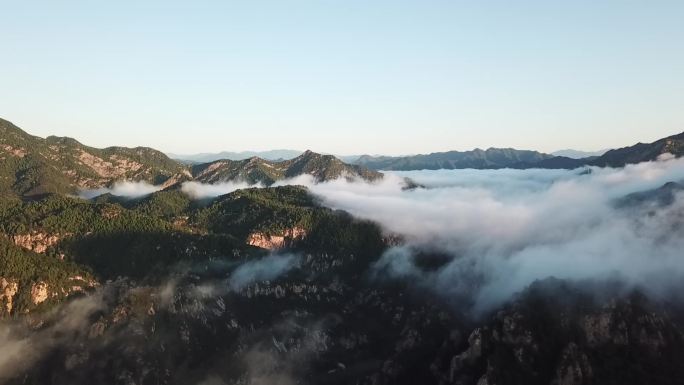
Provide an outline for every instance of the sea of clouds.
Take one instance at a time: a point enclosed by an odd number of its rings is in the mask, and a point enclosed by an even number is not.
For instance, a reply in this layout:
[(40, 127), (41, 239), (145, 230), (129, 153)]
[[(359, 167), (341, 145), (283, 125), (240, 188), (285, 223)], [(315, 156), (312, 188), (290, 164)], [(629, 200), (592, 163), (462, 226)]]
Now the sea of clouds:
[[(448, 298), (471, 298), (474, 311), (488, 310), (500, 304), (535, 281), (549, 277), (578, 280), (612, 278), (645, 290), (654, 295), (670, 295), (684, 278), (684, 239), (680, 225), (684, 208), (684, 200), (679, 197), (670, 206), (620, 207), (615, 203), (629, 194), (658, 188), (667, 182), (684, 180), (684, 160), (663, 155), (659, 160), (614, 169), (593, 167), (573, 170), (450, 170), (395, 172), (387, 173), (384, 179), (373, 183), (345, 178), (317, 184), (312, 176), (305, 175), (279, 182), (275, 185), (305, 185), (328, 207), (344, 210), (357, 217), (378, 222), (387, 233), (401, 235), (405, 242), (381, 255), (372, 274), (408, 279)], [(210, 198), (248, 187), (263, 187), (237, 182), (206, 184), (186, 182), (181, 189), (194, 199)], [(449, 255), (447, 263), (435, 270), (426, 271), (415, 264), (415, 255), (428, 252)], [(154, 189), (144, 185), (129, 184), (113, 186), (117, 193), (132, 191), (137, 195)], [(425, 187), (405, 190), (405, 178), (409, 178)]]

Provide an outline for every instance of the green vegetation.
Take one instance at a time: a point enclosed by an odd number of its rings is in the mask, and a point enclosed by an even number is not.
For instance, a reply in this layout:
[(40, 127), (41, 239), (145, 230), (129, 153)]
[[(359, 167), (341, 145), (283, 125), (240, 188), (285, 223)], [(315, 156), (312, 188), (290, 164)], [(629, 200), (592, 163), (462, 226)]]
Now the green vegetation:
[(143, 232), (158, 231), (164, 231), (170, 229), (170, 224), (156, 217), (126, 209), (119, 205), (106, 203), (92, 203), (81, 199), (55, 195), (50, 195), (41, 200), (22, 203), (8, 202), (1, 206), (0, 217), (0, 231), (6, 234), (21, 234), (33, 231), (39, 231), (54, 234), (68, 234), (109, 233), (125, 231)]
[[(115, 148), (97, 149), (85, 146), (70, 138), (49, 137), (45, 139), (29, 135), (9, 122), (0, 119), (0, 277), (19, 283), (19, 309), (36, 309), (29, 300), (32, 285), (39, 281), (48, 284), (52, 293), (42, 307), (62, 298), (72, 290), (73, 276), (92, 277), (100, 281), (123, 276), (148, 280), (161, 279), (176, 268), (225, 263), (232, 264), (233, 260), (265, 255), (268, 251), (248, 244), (251, 235), (258, 233), (268, 236), (291, 238), (284, 246), (307, 255), (332, 255), (366, 263), (381, 254), (384, 246), (379, 228), (374, 224), (320, 206), (304, 187), (295, 186), (243, 189), (213, 200), (193, 201), (181, 191), (179, 182), (192, 179), (202, 182), (238, 180), (269, 185), (279, 180), (307, 173), (320, 181), (347, 176), (359, 176), (369, 180), (380, 178), (382, 174), (346, 164), (334, 157), (307, 152), (296, 158), (281, 162), (271, 162), (256, 158), (240, 161), (220, 161), (188, 168), (149, 148)], [(145, 181), (156, 184), (169, 183), (169, 188), (142, 198), (129, 199), (106, 194), (91, 200), (77, 198), (72, 195), (84, 188), (100, 188), (121, 180)]]
[[(20, 314), (26, 311), (46, 308), (62, 299), (73, 287), (85, 283), (74, 279), (79, 276), (86, 281), (91, 279), (92, 275), (88, 269), (73, 262), (63, 261), (53, 257), (42, 255), (25, 250), (15, 245), (5, 237), (0, 236), (0, 277), (17, 284), (17, 292), (12, 301), (12, 314)], [(36, 306), (31, 300), (31, 292), (33, 285), (40, 282), (47, 285), (49, 295), (45, 302)], [(7, 313), (6, 306), (9, 299), (5, 298), (0, 304), (0, 318)]]
[(192, 201), (179, 190), (160, 191), (142, 199), (127, 200), (110, 196), (100, 197), (90, 201), (58, 195), (49, 195), (39, 200), (23, 202), (10, 200), (0, 203), (0, 232), (9, 237), (20, 235), (43, 234), (58, 237), (57, 242), (47, 248), (44, 258), (54, 260), (63, 254), (68, 260), (90, 268), (101, 278), (114, 278), (121, 275), (142, 278), (156, 271), (173, 269), (176, 264), (218, 258), (237, 258), (264, 254), (260, 249), (245, 244), (249, 235), (256, 232), (272, 235), (281, 235), (294, 228), (304, 231), (306, 236), (289, 246), (303, 251), (351, 254), (360, 254), (364, 251), (377, 256), (383, 247), (381, 234), (377, 226), (369, 222), (355, 220), (347, 214), (321, 207), (303, 186), (285, 186), (283, 187), (239, 190), (204, 204)]
[(73, 263), (60, 260), (42, 255), (26, 250), (15, 245), (5, 237), (0, 237), (0, 277), (10, 277), (17, 280), (31, 282), (43, 281), (53, 285), (62, 283), (69, 277), (76, 275), (87, 275), (86, 269)]
[(99, 149), (86, 146), (71, 138), (50, 136), (44, 139), (27, 134), (10, 122), (0, 119), (0, 197), (38, 197), (46, 193), (76, 194), (80, 190), (106, 187), (123, 180), (142, 181), (157, 185), (165, 184), (172, 186), (188, 180), (210, 183), (234, 180), (254, 184), (271, 185), (277, 181), (309, 173), (320, 181), (347, 176), (358, 176), (370, 181), (381, 178), (383, 174), (355, 165), (348, 165), (333, 156), (317, 154), (309, 151), (291, 160), (276, 162), (255, 158), (238, 161), (224, 160), (192, 166), (187, 166), (169, 158), (161, 152), (145, 147), (130, 148), (114, 147)]
[(79, 188), (93, 188), (105, 186), (119, 180), (143, 180), (157, 185), (175, 177), (181, 179), (187, 171), (184, 166), (172, 160), (159, 151), (144, 147), (132, 148), (113, 147), (102, 149), (98, 149), (86, 146), (73, 139), (53, 136), (44, 139), (27, 134), (10, 122), (0, 119), (0, 196), (14, 195), (23, 196), (34, 196), (46, 193), (76, 193)]
[(318, 208), (304, 187), (296, 186), (285, 186), (276, 188), (260, 189), (256, 188), (240, 190), (221, 197), (210, 206), (193, 213), (191, 221), (194, 225), (204, 228), (214, 233), (229, 233), (244, 238), (254, 230), (268, 234), (280, 234), (286, 229), (294, 227), (311, 228), (313, 224), (313, 214)]

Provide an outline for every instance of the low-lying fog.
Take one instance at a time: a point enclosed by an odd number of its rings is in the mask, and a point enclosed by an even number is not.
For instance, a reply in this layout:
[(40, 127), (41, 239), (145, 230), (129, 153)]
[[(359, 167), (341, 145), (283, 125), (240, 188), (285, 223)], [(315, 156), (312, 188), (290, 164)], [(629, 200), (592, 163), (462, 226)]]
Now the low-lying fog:
[[(377, 221), (387, 233), (400, 234), (406, 243), (391, 249), (382, 256), (369, 276), (407, 278), (453, 300), (469, 299), (475, 312), (492, 308), (538, 279), (550, 277), (573, 279), (616, 278), (632, 286), (638, 286), (655, 296), (672, 293), (681, 280), (684, 270), (682, 259), (684, 239), (680, 225), (684, 202), (679, 196), (670, 206), (616, 207), (616, 201), (631, 193), (658, 188), (667, 182), (684, 180), (684, 159), (663, 157), (659, 160), (617, 169), (588, 168), (575, 170), (449, 170), (398, 172), (387, 173), (382, 181), (374, 183), (342, 179), (316, 184), (311, 176), (303, 176), (280, 182), (275, 185), (305, 185), (328, 207), (345, 210), (357, 217)], [(192, 198), (203, 198), (225, 194), (249, 185), (231, 182), (212, 185), (188, 182), (182, 188)], [(416, 267), (414, 256), (419, 253), (434, 253), (447, 257), (441, 267), (428, 270)], [(404, 190), (406, 176), (426, 188)], [(136, 189), (134, 184), (126, 184), (124, 188), (116, 187), (110, 192), (118, 194)], [(154, 186), (138, 184), (140, 192), (153, 190)]]

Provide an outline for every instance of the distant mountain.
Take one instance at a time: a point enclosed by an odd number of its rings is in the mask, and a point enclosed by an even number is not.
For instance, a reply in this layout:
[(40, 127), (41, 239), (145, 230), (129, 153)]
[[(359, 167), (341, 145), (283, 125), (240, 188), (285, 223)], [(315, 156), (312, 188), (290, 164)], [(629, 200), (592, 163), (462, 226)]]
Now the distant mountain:
[(601, 156), (611, 149), (607, 149), (596, 151), (581, 151), (570, 149), (564, 149), (566, 150), (561, 150), (551, 153), (551, 155), (575, 159), (580, 159)]
[(486, 150), (477, 149), (463, 152), (457, 151), (442, 152), (420, 155), (397, 157), (388, 157), (384, 156), (376, 157), (365, 155), (359, 158), (355, 163), (376, 170), (400, 170), (404, 171), (426, 169), (430, 170), (443, 169), (464, 169), (468, 168), (479, 169), (522, 168), (573, 168), (581, 166), (583, 163), (576, 160), (564, 157), (555, 157), (551, 155), (533, 151), (510, 149), (490, 148)]
[(652, 143), (639, 143), (633, 146), (612, 150), (590, 162), (591, 165), (602, 167), (622, 167), (626, 165), (655, 160), (660, 156), (666, 153), (670, 153), (676, 157), (681, 157), (684, 153), (684, 133), (680, 133), (669, 137), (658, 140)]
[[(550, 154), (524, 150), (491, 148), (486, 150), (477, 149), (463, 152), (454, 151), (408, 156), (392, 157), (363, 155), (353, 163), (377, 170), (397, 170), (395, 171), (450, 169), (491, 169), (508, 168), (523, 169), (534, 168), (557, 169), (570, 169), (586, 166), (611, 167), (622, 167), (626, 165), (655, 160), (666, 152), (678, 157), (684, 156), (684, 132), (648, 144), (640, 143), (633, 146), (618, 149), (610, 150), (599, 156), (594, 155), (602, 152), (591, 153), (572, 150), (565, 150)], [(576, 158), (583, 155), (591, 155), (586, 157)]]
[(346, 163), (354, 164), (361, 156), (362, 155), (336, 155), (336, 157), (337, 157)]
[(246, 160), (235, 161), (226, 159), (213, 162), (196, 165), (191, 168), (194, 180), (206, 183), (212, 183), (229, 180), (239, 180), (251, 183), (259, 183), (270, 185), (279, 180), (293, 177), (304, 174), (311, 174), (319, 181), (330, 180), (345, 176), (354, 177), (360, 177), (367, 180), (375, 180), (381, 178), (382, 174), (358, 165), (350, 165), (331, 155), (321, 155), (308, 150), (294, 159), (277, 162), (254, 157)]
[(277, 150), (259, 151), (249, 151), (233, 152), (225, 151), (217, 153), (206, 153), (182, 155), (169, 153), (168, 156), (175, 159), (192, 163), (206, 163), (218, 160), (242, 160), (257, 157), (268, 160), (286, 160), (294, 158), (302, 154), (303, 151), (283, 149), (275, 149)]

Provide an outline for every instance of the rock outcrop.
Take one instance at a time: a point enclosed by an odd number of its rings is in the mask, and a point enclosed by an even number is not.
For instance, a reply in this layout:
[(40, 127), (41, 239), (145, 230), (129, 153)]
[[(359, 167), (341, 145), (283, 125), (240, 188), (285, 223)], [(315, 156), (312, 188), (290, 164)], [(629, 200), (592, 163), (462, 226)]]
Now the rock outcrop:
[(67, 237), (71, 234), (49, 234), (44, 232), (34, 231), (29, 233), (13, 235), (11, 239), (15, 245), (19, 246), (25, 249), (33, 251), (37, 253), (45, 253), (47, 249), (56, 244), (65, 237)]
[(286, 229), (280, 234), (275, 235), (273, 234), (268, 234), (264, 232), (255, 232), (250, 234), (247, 238), (247, 243), (250, 245), (271, 250), (275, 250), (285, 248), (290, 246), (295, 242), (304, 239), (307, 233), (305, 229), (298, 227), (291, 227), (293, 228)]
[(14, 298), (18, 291), (18, 283), (13, 280), (9, 280), (3, 277), (0, 277), (0, 303), (4, 304), (4, 308), (7, 314), (11, 314), (13, 308)]
[(30, 293), (31, 297), (31, 302), (35, 305), (37, 305), (44, 302), (48, 299), (49, 295), (48, 289), (49, 287), (47, 283), (43, 282), (39, 282), (32, 285)]

